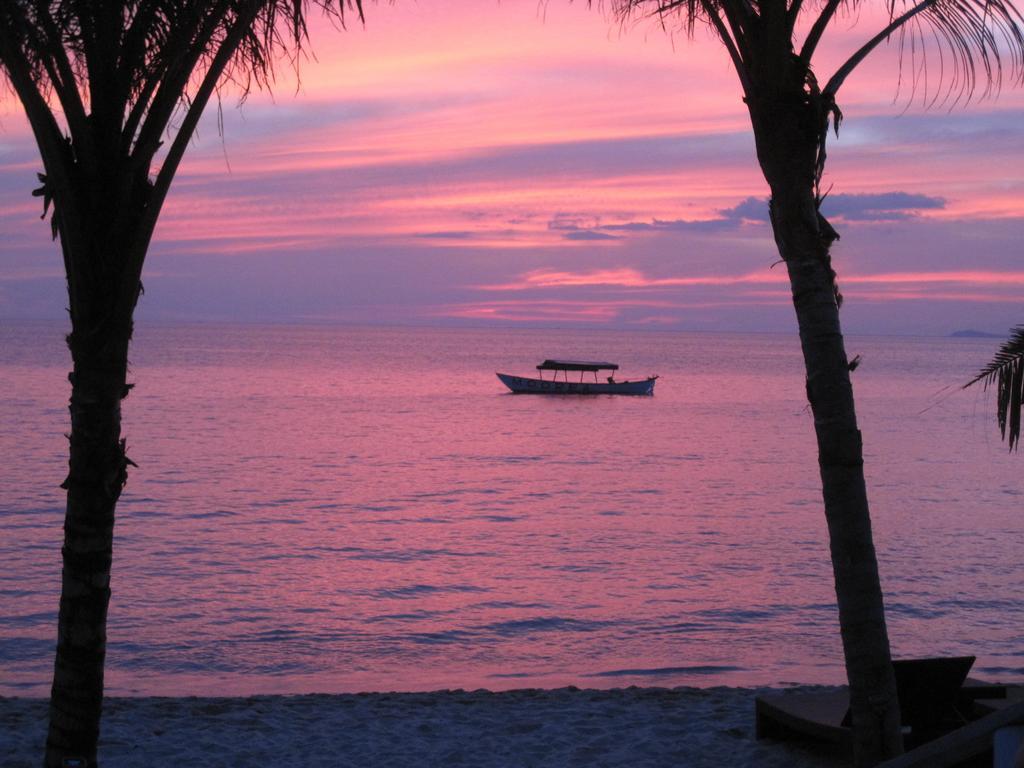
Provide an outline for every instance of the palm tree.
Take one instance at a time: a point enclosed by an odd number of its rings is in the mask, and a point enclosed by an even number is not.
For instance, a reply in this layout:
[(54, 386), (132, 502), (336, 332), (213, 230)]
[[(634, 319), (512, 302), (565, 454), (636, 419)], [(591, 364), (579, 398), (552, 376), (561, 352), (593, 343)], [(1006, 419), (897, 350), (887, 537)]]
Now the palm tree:
[(1017, 326), (1011, 330), (1010, 338), (1004, 342), (991, 361), (979, 373), (976, 377), (963, 385), (964, 389), (983, 380), (985, 389), (992, 385), (996, 386), (997, 393), (996, 402), (997, 407), (996, 418), (1003, 438), (1007, 440), (1008, 446), (1011, 451), (1018, 447), (1021, 429), (1021, 408), (1024, 403), (1024, 326)]
[(710, 28), (724, 45), (737, 73), (753, 130), (758, 161), (771, 192), (769, 211), (776, 245), (787, 267), (806, 369), (806, 393), (813, 412), (823, 493), (853, 717), (855, 763), (869, 766), (902, 750), (899, 711), (863, 472), (862, 437), (857, 425), (850, 371), (839, 320), (840, 297), (829, 249), (839, 235), (820, 212), (828, 130), (838, 130), (842, 115), (835, 98), (851, 73), (876, 47), (893, 36), (909, 42), (915, 58), (925, 43), (938, 47), (939, 67), (948, 78), (945, 96), (953, 101), (972, 92), (979, 83), (998, 87), (1008, 60), (1012, 75), (1021, 73), (1024, 44), (1020, 13), (1009, 0), (886, 0), (887, 22), (826, 80), (818, 79), (813, 68), (815, 52), (837, 13), (855, 11), (865, 4), (855, 0), (650, 0), (613, 0), (612, 7), (622, 21), (638, 15), (657, 18), (664, 26), (675, 22), (691, 33), (698, 24)]
[(346, 10), (362, 15), (361, 0), (5, 0), (0, 6), (0, 71), (23, 105), (45, 167), (34, 195), (43, 197), (44, 217), (52, 204), (51, 231), (60, 241), (67, 277), (71, 331), (67, 339), (72, 359), (70, 413), (71, 418), (69, 474), (63, 484), (67, 494), (58, 634), (45, 765), (57, 768), (73, 758), (95, 766), (101, 708), (115, 508), (130, 464), (121, 435), (121, 400), (128, 394), (127, 357), (145, 255), (171, 182), (202, 113), (217, 89), (230, 81), (245, 95), (252, 86), (266, 86), (280, 52), (298, 53), (306, 40), (306, 15), (312, 4), (343, 22)]

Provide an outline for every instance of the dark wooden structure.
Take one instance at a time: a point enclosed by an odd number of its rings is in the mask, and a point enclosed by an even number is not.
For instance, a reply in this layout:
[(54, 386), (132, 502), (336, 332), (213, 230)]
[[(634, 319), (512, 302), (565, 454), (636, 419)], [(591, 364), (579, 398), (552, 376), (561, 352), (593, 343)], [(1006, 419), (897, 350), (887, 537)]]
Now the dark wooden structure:
[(988, 714), (960, 728), (919, 746), (894, 759), (882, 763), (878, 768), (952, 768), (963, 765), (992, 765), (992, 758), (988, 756), (992, 749), (994, 735), (1000, 729), (1008, 726), (1024, 724), (1024, 697), (1020, 696), (1022, 688), (1011, 689), (1014, 697), (1001, 700), (1006, 706), (993, 708)]
[[(1006, 701), (1007, 687), (991, 685), (967, 678), (975, 656), (959, 657), (905, 660), (894, 661), (905, 746), (911, 749), (965, 726), (972, 720), (996, 707), (991, 705), (986, 709), (983, 701)], [(800, 737), (847, 746), (853, 745), (848, 689), (843, 687), (809, 692), (780, 692), (755, 698), (756, 733), (758, 738), (773, 737), (777, 738)]]

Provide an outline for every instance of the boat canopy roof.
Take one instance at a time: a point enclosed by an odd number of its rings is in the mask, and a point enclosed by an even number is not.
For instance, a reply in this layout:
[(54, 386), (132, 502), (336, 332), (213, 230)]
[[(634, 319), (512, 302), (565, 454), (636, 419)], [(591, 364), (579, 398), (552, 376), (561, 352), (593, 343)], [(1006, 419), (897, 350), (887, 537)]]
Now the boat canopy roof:
[(614, 370), (618, 370), (619, 366), (615, 363), (603, 362), (573, 361), (547, 359), (542, 363), (536, 366), (537, 370), (587, 371)]

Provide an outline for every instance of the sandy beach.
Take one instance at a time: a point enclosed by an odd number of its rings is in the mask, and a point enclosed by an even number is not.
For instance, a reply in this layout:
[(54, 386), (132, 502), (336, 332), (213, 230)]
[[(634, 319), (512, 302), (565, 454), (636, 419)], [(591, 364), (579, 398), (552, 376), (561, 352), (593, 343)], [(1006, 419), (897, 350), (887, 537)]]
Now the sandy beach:
[[(240, 698), (113, 698), (107, 702), (100, 745), (101, 764), (115, 768), (137, 766), (312, 766), (393, 767), (429, 766), (528, 767), (596, 766), (642, 768), (693, 766), (745, 766), (801, 768), (842, 766), (844, 761), (819, 750), (754, 738), (753, 702), (757, 689), (709, 688), (586, 690), (577, 689), (411, 693), (275, 696)], [(47, 703), (43, 699), (1, 698), (0, 703), (0, 763), (9, 768), (38, 766), (45, 733)]]

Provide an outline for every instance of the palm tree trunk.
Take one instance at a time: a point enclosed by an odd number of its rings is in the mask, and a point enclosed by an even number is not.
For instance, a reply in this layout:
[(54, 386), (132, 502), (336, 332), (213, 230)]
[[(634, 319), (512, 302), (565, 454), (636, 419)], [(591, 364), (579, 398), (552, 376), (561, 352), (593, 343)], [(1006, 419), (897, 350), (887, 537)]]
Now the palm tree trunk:
[(788, 270), (805, 364), (807, 393), (814, 419), (820, 471), (853, 718), (855, 765), (868, 767), (902, 752), (899, 710), (865, 484), (861, 435), (857, 423), (849, 367), (840, 325), (838, 299), (828, 248), (835, 236), (830, 226), (817, 212), (813, 185), (791, 175), (772, 184), (771, 216), (774, 234)]
[(830, 246), (839, 236), (819, 212), (818, 186), (825, 163), (825, 142), (833, 103), (823, 97), (808, 66), (792, 53), (787, 34), (764, 36), (765, 49), (759, 52), (762, 66), (748, 72), (746, 103), (750, 114), (759, 164), (771, 190), (770, 215), (777, 248), (787, 267), (806, 369), (806, 392), (814, 418), (820, 473), (852, 712), (855, 766), (865, 768), (902, 752), (899, 705), (889, 645), (863, 469), (862, 439), (858, 429), (849, 366), (839, 319), (840, 296), (831, 264)]
[(126, 480), (127, 460), (121, 434), (121, 401), (126, 393), (127, 354), (132, 321), (113, 322), (108, 319), (92, 323), (73, 319), (73, 333), (67, 338), (73, 361), (71, 401), (70, 469), (63, 487), (67, 490), (62, 580), (55, 667), (51, 697), (45, 764), (47, 768), (60, 768), (69, 757), (87, 761), (84, 765), (95, 766), (102, 698), (115, 503)]

